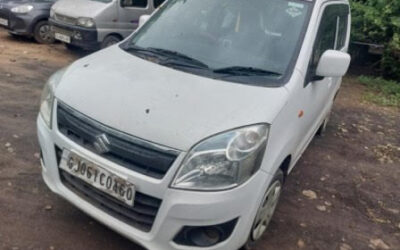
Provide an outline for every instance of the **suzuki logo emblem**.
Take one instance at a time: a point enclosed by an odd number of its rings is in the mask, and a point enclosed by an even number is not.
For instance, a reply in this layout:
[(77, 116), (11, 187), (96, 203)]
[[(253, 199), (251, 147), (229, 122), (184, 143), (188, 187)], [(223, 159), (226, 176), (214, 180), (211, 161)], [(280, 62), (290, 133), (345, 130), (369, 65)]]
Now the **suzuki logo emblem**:
[(99, 154), (104, 154), (109, 152), (110, 150), (109, 145), (110, 147), (110, 142), (106, 134), (101, 134), (97, 136), (96, 137), (94, 144), (93, 144), (96, 150)]

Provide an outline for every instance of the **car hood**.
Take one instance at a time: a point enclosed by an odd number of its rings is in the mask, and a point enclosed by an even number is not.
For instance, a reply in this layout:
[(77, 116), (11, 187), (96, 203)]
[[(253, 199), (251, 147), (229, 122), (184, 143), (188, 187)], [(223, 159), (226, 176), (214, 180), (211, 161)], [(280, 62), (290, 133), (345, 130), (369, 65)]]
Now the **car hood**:
[(100, 14), (103, 11), (108, 8), (110, 4), (114, 4), (114, 2), (107, 3), (103, 3), (98, 1), (86, 0), (59, 0), (52, 6), (52, 10), (56, 12), (55, 13), (75, 18), (82, 17), (94, 18)]
[(104, 124), (137, 137), (162, 145), (185, 151), (201, 140), (217, 133), (239, 127), (259, 123), (271, 123), (286, 102), (288, 94), (286, 88), (269, 88), (252, 86), (211, 79), (187, 73), (162, 66), (142, 59), (127, 53), (117, 46), (113, 46), (73, 63), (66, 71), (56, 90), (56, 98), (80, 112)]

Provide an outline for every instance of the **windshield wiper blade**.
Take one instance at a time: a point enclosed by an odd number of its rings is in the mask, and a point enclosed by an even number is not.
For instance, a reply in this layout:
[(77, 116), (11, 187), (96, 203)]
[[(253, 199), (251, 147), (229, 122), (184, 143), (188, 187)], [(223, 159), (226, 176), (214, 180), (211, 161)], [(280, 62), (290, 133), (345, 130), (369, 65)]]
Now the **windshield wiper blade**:
[(157, 63), (167, 66), (178, 66), (195, 68), (208, 69), (208, 65), (196, 59), (190, 57), (181, 53), (164, 49), (150, 47), (146, 48), (133, 45), (126, 48), (125, 47), (125, 51), (130, 52), (137, 52), (143, 54), (149, 55), (156, 56), (162, 59)]
[(230, 66), (232, 67), (228, 67), (216, 69), (213, 70), (214, 74), (215, 73), (225, 74), (237, 76), (243, 76), (262, 75), (270, 75), (281, 76), (282, 74), (277, 72), (261, 69), (252, 67), (238, 66)]
[(182, 53), (175, 51), (165, 49), (148, 47), (149, 50), (158, 52), (163, 55), (167, 57), (172, 60), (167, 60), (163, 63), (161, 64), (172, 64), (179, 65), (179, 63), (172, 62), (175, 60), (184, 62), (186, 63), (182, 66), (187, 66), (186, 62), (187, 63), (189, 63), (200, 68), (207, 68), (208, 70), (209, 66), (208, 65), (200, 61)]
[(159, 56), (160, 54), (159, 52), (152, 49), (140, 47), (135, 45), (132, 46), (130, 46), (123, 49), (128, 52), (137, 52), (145, 54), (149, 54)]
[(199, 65), (188, 62), (183, 61), (171, 60), (169, 59), (165, 61), (161, 61), (158, 63), (165, 66), (178, 67), (183, 67), (188, 68), (199, 69), (204, 70), (202, 69), (209, 71), (208, 67), (206, 67)]

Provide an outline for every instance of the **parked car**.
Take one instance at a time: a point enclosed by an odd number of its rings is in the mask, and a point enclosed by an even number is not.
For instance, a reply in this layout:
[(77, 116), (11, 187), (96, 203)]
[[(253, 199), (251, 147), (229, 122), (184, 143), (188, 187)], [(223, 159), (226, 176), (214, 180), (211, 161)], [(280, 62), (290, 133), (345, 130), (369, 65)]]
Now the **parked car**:
[(253, 246), (266, 230), (278, 202), (284, 181), (316, 133), (324, 130), (335, 98), (350, 62), (350, 57), (347, 53), (350, 31), (349, 1), (317, 0), (313, 1), (291, 0), (203, 0), (199, 1), (169, 0), (149, 18), (141, 17), (141, 28), (123, 42), (79, 60), (54, 74), (44, 88), (37, 124), (42, 157), (43, 177), (50, 189), (93, 217), (132, 240), (150, 249), (223, 249), (230, 250)]
[(0, 0), (0, 27), (3, 27), (9, 30), (10, 34), (18, 36), (25, 36), (32, 37), (39, 43), (49, 44), (54, 42), (54, 39), (52, 35), (48, 21), (51, 6), (53, 5), (56, 0)]
[(52, 7), (50, 20), (54, 34), (55, 39), (59, 40), (65, 43), (69, 49), (77, 47), (92, 50), (104, 48), (119, 42), (131, 34), (137, 28), (139, 17), (146, 14), (150, 14), (165, 0), (76, 0), (72, 2), (69, 0), (61, 0)]

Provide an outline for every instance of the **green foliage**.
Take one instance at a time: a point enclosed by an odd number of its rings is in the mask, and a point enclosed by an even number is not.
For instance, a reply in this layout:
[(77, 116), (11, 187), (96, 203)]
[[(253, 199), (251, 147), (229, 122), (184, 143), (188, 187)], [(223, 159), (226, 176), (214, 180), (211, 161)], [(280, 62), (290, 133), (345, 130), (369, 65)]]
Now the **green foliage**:
[(400, 81), (400, 0), (351, 0), (352, 14), (352, 41), (358, 41), (385, 45), (385, 50), (382, 62), (382, 67), (383, 75)]
[(359, 76), (359, 80), (363, 85), (367, 86), (368, 90), (364, 96), (365, 99), (374, 103), (385, 106), (395, 106), (400, 107), (400, 83), (395, 81), (385, 80), (379, 77), (375, 78), (364, 76)]

